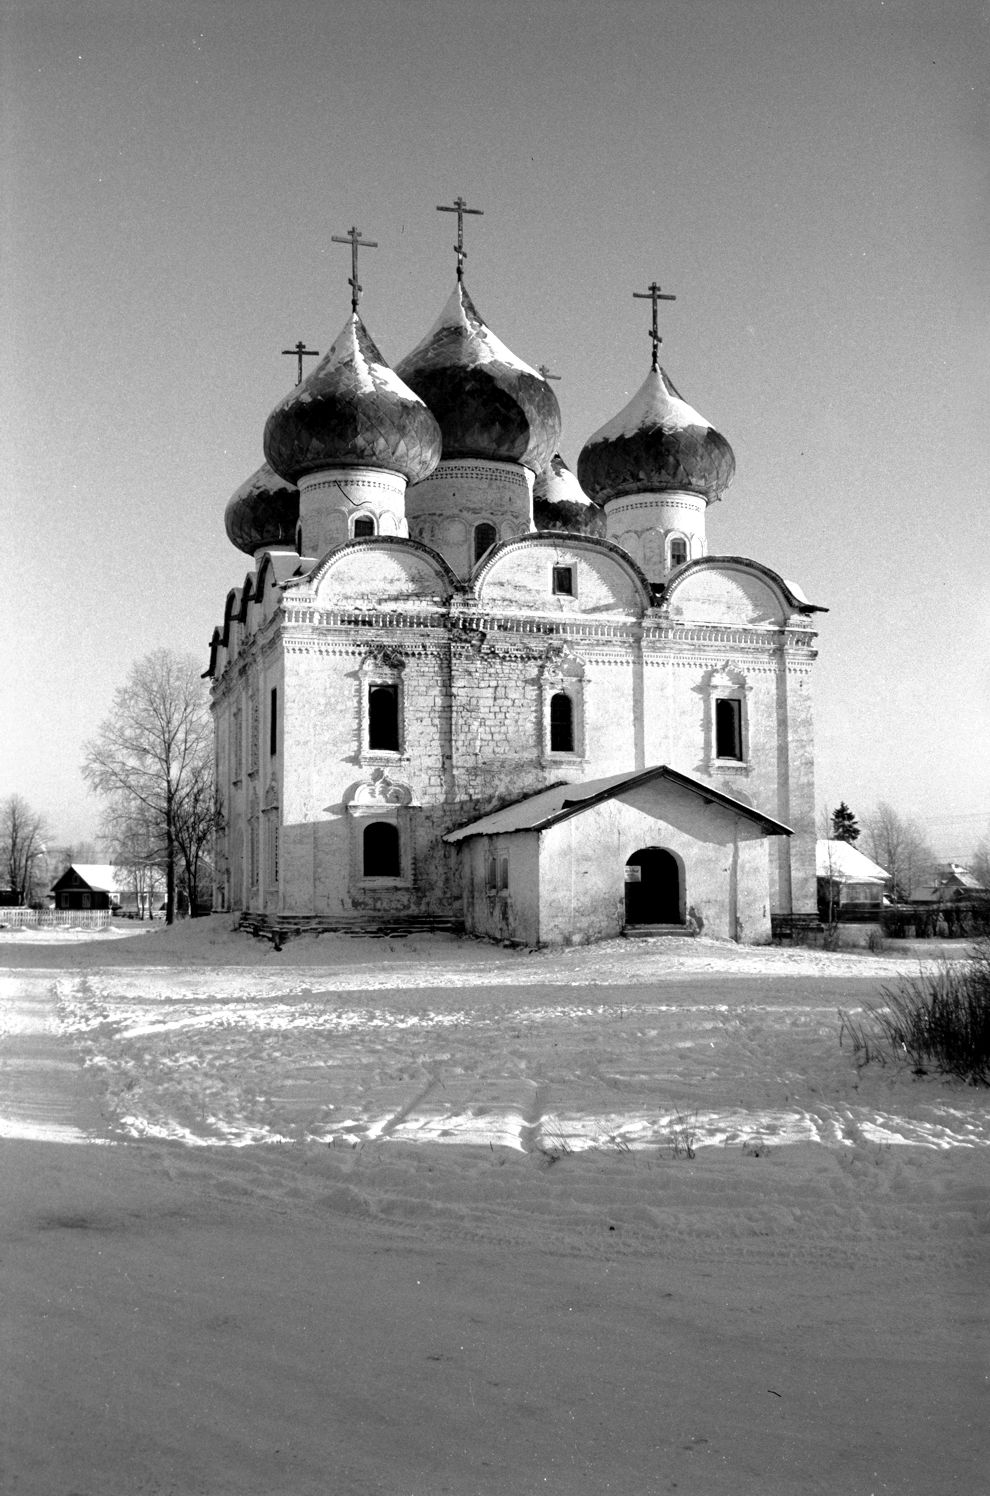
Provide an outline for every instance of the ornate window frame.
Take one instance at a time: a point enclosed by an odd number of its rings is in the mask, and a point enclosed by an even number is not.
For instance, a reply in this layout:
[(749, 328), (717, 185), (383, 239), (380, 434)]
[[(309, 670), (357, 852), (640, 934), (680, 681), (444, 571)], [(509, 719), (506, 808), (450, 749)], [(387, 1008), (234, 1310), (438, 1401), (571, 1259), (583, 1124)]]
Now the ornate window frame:
[[(350, 883), (352, 888), (364, 890), (379, 888), (407, 888), (412, 886), (414, 873), (413, 850), (413, 812), (416, 808), (409, 784), (392, 779), (385, 767), (374, 768), (368, 779), (356, 786), (347, 805), (350, 836)], [(374, 821), (393, 823), (399, 836), (399, 876), (366, 876), (364, 872), (364, 829)]]
[[(752, 768), (750, 756), (750, 722), (749, 699), (752, 689), (743, 673), (726, 663), (711, 670), (705, 682), (704, 760), (709, 772), (749, 775)], [(717, 755), (716, 702), (726, 700), (738, 703), (741, 757), (721, 757)]]
[[(539, 683), (540, 717), (540, 748), (542, 761), (546, 764), (583, 762), (586, 756), (585, 743), (585, 664), (565, 648), (556, 647), (548, 653), (540, 670)], [(551, 745), (551, 699), (558, 694), (564, 694), (571, 700), (573, 745), (570, 750), (554, 749)]]
[[(358, 670), (359, 691), (358, 714), (359, 744), (359, 763), (364, 764), (394, 765), (404, 758), (406, 752), (405, 713), (405, 690), (403, 677), (406, 661), (401, 651), (392, 646), (377, 646), (366, 654)], [(373, 748), (370, 744), (370, 691), (377, 686), (393, 686), (396, 691), (396, 702), (398, 749)]]

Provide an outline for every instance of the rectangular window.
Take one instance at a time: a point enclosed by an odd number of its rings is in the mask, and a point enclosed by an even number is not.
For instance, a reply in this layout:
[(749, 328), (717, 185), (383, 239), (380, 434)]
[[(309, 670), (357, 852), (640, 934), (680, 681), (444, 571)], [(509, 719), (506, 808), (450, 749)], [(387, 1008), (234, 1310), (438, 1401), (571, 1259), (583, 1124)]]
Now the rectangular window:
[(569, 596), (575, 596), (575, 570), (573, 566), (555, 565), (552, 570), (552, 591), (554, 595)]
[(486, 891), (490, 893), (496, 892), (498, 884), (498, 858), (494, 855), (489, 855), (487, 859), (486, 870)]
[(272, 885), (277, 885), (279, 880), (279, 825), (273, 814), (269, 819), (268, 827), (269, 845), (269, 880)]
[(737, 699), (716, 698), (715, 703), (715, 758), (743, 760), (742, 722), (742, 703)]
[(233, 738), (233, 771), (232, 778), (236, 781), (240, 780), (243, 774), (243, 726), (241, 709), (234, 711), (232, 728)]
[(399, 724), (399, 690), (397, 685), (371, 685), (368, 692), (368, 750), (400, 752)]
[(270, 694), (269, 723), (269, 754), (271, 758), (275, 758), (277, 753), (277, 688), (272, 688)]
[(499, 859), (498, 878), (498, 889), (503, 892), (507, 890), (509, 885), (509, 860), (508, 856), (503, 856)]

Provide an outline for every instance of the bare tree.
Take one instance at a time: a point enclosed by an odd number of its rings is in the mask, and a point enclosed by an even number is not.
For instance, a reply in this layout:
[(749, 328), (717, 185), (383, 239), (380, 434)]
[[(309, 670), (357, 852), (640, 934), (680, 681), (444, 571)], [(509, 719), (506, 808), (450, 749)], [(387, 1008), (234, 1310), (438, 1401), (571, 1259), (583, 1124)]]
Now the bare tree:
[(92, 789), (110, 801), (146, 813), (149, 828), (159, 841), (166, 877), (166, 920), (171, 924), (175, 919), (177, 863), (180, 851), (180, 828), (185, 818), (196, 813), (194, 805), (202, 802), (203, 781), (212, 782), (212, 734), (205, 687), (196, 658), (160, 648), (135, 663), (124, 685), (115, 693), (112, 711), (86, 749), (83, 774)]
[(867, 843), (872, 858), (890, 874), (895, 895), (901, 899), (908, 898), (920, 880), (933, 871), (936, 861), (934, 854), (925, 834), (915, 820), (899, 815), (887, 801), (880, 801), (874, 810), (862, 818)]
[(157, 818), (143, 805), (121, 794), (113, 798), (106, 806), (101, 822), (101, 833), (112, 863), (134, 896), (136, 911), (141, 918), (153, 916), (156, 899), (165, 886), (164, 850)]
[(46, 841), (48, 832), (44, 817), (32, 809), (23, 797), (13, 794), (0, 803), (0, 860), (2, 875), (19, 904), (31, 903), (39, 891), (39, 885), (45, 874), (47, 863)]

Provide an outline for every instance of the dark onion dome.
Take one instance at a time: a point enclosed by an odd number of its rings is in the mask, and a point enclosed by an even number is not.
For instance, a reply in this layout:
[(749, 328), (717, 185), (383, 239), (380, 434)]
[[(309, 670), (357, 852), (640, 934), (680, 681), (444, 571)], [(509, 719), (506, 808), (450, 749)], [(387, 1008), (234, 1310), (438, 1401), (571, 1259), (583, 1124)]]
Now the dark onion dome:
[(441, 426), (444, 460), (472, 458), (519, 463), (537, 473), (544, 469), (558, 447), (561, 420), (559, 407), (552, 389), (539, 373), (514, 355), (484, 323), (460, 281), (433, 327), (408, 355), (396, 365), (396, 372), (427, 404)]
[(604, 513), (582, 490), (576, 478), (558, 452), (535, 480), (533, 498), (534, 522), (537, 530), (553, 530), (604, 536), (606, 527)]
[(321, 362), (278, 404), (267, 419), (264, 436), (265, 456), (275, 471), (291, 482), (329, 467), (372, 467), (401, 474), (410, 484), (423, 480), (436, 467), (441, 451), (440, 429), (424, 403), (389, 367), (355, 311)]
[(227, 534), (234, 546), (251, 555), (266, 546), (295, 546), (299, 509), (299, 493), (297, 488), (280, 477), (265, 463), (233, 493), (226, 507), (224, 519)]
[(577, 468), (579, 483), (590, 497), (599, 502), (629, 494), (677, 491), (700, 494), (710, 503), (720, 498), (734, 476), (735, 460), (729, 443), (708, 421), (682, 399), (663, 369), (651, 369), (643, 385), (621, 412), (591, 436), (579, 456)]

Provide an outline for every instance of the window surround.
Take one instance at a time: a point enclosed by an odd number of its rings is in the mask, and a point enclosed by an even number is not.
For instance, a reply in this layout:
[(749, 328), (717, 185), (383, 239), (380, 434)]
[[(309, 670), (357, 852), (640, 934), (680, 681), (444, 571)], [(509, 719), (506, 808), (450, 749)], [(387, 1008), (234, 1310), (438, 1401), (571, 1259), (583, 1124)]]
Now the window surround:
[[(690, 558), (690, 545), (688, 537), (678, 532), (668, 535), (666, 543), (667, 549), (667, 568), (671, 570), (686, 564)], [(683, 555), (675, 557), (675, 547), (683, 548)]]
[(376, 521), (374, 515), (366, 512), (354, 515), (351, 528), (352, 538), (367, 538), (374, 537), (378, 532)]
[[(566, 651), (555, 650), (545, 661), (540, 674), (540, 747), (543, 762), (551, 764), (581, 762), (585, 759), (584, 720), (584, 664)], [(568, 751), (552, 747), (552, 702), (555, 695), (566, 695), (571, 704), (572, 746)]]
[[(705, 685), (704, 758), (709, 771), (722, 773), (746, 775), (751, 772), (750, 743), (749, 700), (751, 689), (742, 673), (726, 664), (711, 671)], [(738, 732), (740, 755), (719, 756), (717, 752), (717, 704), (720, 700), (734, 703), (738, 719)]]
[[(359, 760), (361, 764), (394, 764), (403, 759), (405, 752), (405, 692), (403, 678), (405, 659), (398, 650), (385, 646), (371, 651), (364, 659), (358, 671), (359, 695), (358, 706)], [(387, 687), (395, 689), (398, 746), (394, 748), (371, 747), (370, 736), (371, 723), (370, 700), (372, 690), (379, 687)]]
[(555, 563), (551, 564), (550, 589), (552, 596), (576, 599), (578, 594), (578, 585), (577, 566), (572, 563)]
[[(347, 805), (350, 834), (350, 884), (354, 889), (393, 888), (410, 888), (413, 880), (413, 812), (419, 807), (414, 804), (410, 787), (406, 784), (393, 780), (385, 768), (375, 768), (367, 780), (358, 785)], [(399, 844), (399, 875), (366, 875), (364, 871), (364, 831), (371, 822), (384, 822), (395, 826)]]

